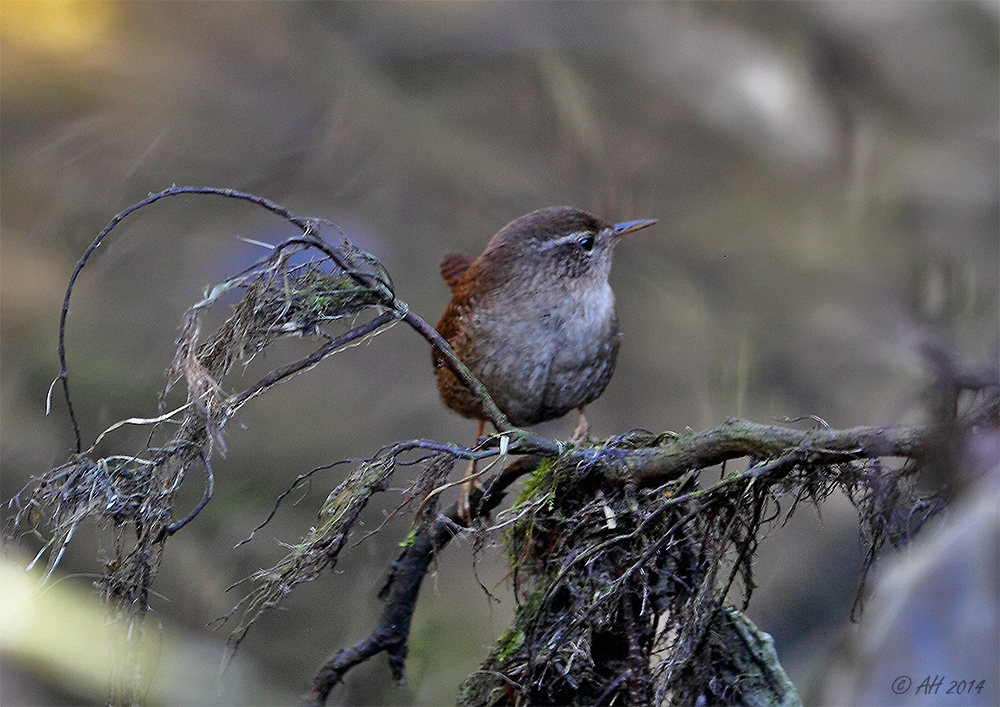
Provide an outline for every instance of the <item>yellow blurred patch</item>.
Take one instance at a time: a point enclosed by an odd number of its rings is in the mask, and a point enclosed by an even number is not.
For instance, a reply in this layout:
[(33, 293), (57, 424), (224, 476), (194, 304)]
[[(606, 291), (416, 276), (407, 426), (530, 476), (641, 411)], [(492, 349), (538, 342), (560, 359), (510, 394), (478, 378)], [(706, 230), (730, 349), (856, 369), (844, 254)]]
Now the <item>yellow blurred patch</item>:
[(1, 0), (0, 5), (0, 32), (4, 41), (14, 42), (26, 49), (55, 54), (71, 54), (90, 48), (108, 36), (118, 11), (118, 4), (103, 0)]
[[(148, 681), (155, 671), (160, 652), (155, 630), (137, 640), (129, 640), (124, 624), (109, 622), (106, 609), (88, 582), (74, 582), (39, 584), (40, 573), (24, 571), (19, 561), (0, 555), (0, 596), (4, 597), (0, 610), (0, 655), (14, 657), (36, 674), (45, 676), (56, 685), (76, 696), (95, 702), (103, 701), (107, 697), (108, 689), (122, 667), (134, 662)], [(132, 655), (128, 661), (123, 660), (125, 649)]]

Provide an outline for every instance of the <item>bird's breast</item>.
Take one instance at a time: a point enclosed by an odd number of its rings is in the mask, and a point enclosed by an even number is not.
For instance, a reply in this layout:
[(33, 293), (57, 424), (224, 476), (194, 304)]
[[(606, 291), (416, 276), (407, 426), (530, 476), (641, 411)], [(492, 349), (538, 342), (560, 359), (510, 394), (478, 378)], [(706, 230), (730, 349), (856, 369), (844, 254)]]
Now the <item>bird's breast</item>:
[(556, 344), (552, 353), (553, 357), (561, 361), (569, 362), (575, 359), (582, 362), (592, 358), (600, 351), (604, 339), (617, 333), (617, 319), (614, 294), (608, 284), (597, 286), (580, 291), (571, 291), (545, 311), (544, 324)]
[[(613, 372), (619, 341), (614, 293), (606, 282), (583, 287), (578, 281), (575, 287), (562, 291), (549, 289), (544, 297), (538, 296), (530, 289), (509, 296), (486, 298), (458, 312), (453, 324), (443, 332), (472, 371), (485, 385), (496, 402), (514, 424), (527, 425), (559, 417), (596, 399), (604, 390)], [(474, 404), (450, 373), (440, 369), (438, 384), (444, 386), (442, 394), (452, 407), (469, 416), (475, 416)]]

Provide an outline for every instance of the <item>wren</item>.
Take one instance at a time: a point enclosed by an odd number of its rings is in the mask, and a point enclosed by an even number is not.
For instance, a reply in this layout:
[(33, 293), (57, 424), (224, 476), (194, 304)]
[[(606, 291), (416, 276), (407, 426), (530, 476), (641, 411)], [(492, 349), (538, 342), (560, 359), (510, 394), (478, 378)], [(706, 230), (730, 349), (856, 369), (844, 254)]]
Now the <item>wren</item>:
[[(614, 371), (620, 340), (614, 295), (608, 281), (614, 247), (622, 236), (657, 223), (651, 219), (612, 224), (577, 208), (553, 205), (517, 218), (494, 235), (481, 255), (473, 260), (460, 252), (447, 255), (440, 267), (453, 296), (436, 328), (489, 393), (513, 425), (524, 427), (560, 417), (573, 410), (579, 410), (579, 421), (572, 438), (578, 442), (587, 439), (588, 429), (582, 408), (602, 395)], [(481, 436), (485, 416), (474, 399), (438, 355), (433, 356), (439, 394), (445, 404), (463, 416), (479, 420)]]

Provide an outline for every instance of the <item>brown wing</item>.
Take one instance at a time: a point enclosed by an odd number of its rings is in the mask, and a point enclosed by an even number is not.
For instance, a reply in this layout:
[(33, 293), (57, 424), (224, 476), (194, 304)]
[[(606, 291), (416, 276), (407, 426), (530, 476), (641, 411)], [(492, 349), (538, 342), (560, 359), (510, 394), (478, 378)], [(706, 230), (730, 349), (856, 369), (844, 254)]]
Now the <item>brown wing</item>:
[(464, 253), (458, 252), (451, 252), (445, 256), (440, 265), (440, 271), (443, 278), (453, 293), (458, 283), (470, 266), (473, 261), (471, 257)]

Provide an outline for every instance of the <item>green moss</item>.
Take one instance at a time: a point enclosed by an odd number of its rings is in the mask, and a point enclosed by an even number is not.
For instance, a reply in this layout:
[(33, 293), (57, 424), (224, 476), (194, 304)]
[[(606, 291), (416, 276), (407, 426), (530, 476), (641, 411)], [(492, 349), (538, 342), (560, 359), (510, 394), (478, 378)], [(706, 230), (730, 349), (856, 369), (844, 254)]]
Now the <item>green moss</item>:
[(515, 504), (515, 507), (522, 505), (532, 499), (549, 481), (553, 481), (547, 491), (547, 499), (549, 511), (553, 507), (556, 484), (553, 473), (555, 463), (553, 459), (545, 459), (540, 462), (538, 466), (526, 482)]
[(515, 651), (523, 645), (525, 637), (523, 630), (516, 627), (511, 627), (502, 635), (498, 641), (498, 651), (497, 656), (499, 661), (504, 661)]
[(521, 562), (525, 560), (525, 550), (530, 546), (535, 521), (534, 516), (535, 512), (543, 507), (551, 512), (555, 506), (556, 477), (554, 473), (555, 459), (544, 459), (526, 481), (517, 500), (509, 511), (517, 514), (528, 506), (532, 507), (523, 517), (509, 527), (505, 532), (505, 544), (511, 569), (516, 569)]
[(544, 588), (539, 588), (530, 594), (519, 609), (514, 624), (498, 639), (496, 655), (499, 661), (504, 661), (523, 646), (526, 638), (522, 627), (530, 621), (541, 605), (545, 592)]
[(418, 533), (418, 528), (414, 527), (408, 534), (399, 544), (400, 547), (407, 548), (413, 547)]

